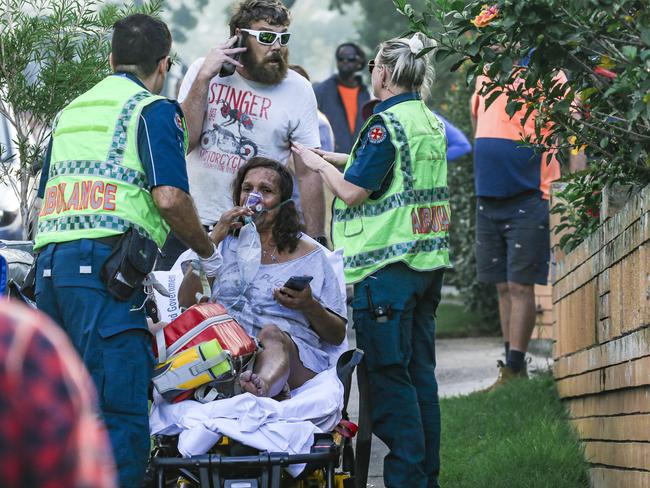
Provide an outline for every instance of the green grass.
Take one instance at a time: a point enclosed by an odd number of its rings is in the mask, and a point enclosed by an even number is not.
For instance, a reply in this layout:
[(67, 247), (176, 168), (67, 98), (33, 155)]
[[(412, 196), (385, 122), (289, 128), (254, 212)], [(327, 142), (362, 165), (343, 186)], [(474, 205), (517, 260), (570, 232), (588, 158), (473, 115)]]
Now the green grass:
[(478, 314), (467, 310), (463, 305), (455, 304), (443, 303), (437, 308), (436, 327), (436, 337), (441, 338), (454, 338), (484, 336), (492, 336), (500, 333), (498, 324), (489, 324), (483, 323)]
[(441, 486), (448, 488), (589, 488), (583, 454), (576, 437), (568, 423), (565, 411), (557, 395), (552, 377), (547, 373), (528, 380), (516, 380), (491, 393), (476, 393), (466, 396), (441, 400), (443, 428), (441, 444)]

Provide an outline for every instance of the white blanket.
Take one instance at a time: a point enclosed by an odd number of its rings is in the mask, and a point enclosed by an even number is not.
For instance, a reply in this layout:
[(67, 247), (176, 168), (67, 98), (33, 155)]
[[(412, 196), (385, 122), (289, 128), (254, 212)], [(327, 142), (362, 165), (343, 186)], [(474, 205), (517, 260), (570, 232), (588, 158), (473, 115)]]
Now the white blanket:
[[(255, 448), (272, 452), (285, 452), (291, 454), (309, 453), (315, 433), (331, 431), (340, 421), (343, 404), (343, 386), (338, 379), (334, 368), (322, 372), (302, 386), (292, 391), (290, 399), (280, 402), (267, 398), (262, 398), (246, 393), (230, 399), (220, 400), (204, 404), (190, 400), (174, 404), (167, 403), (154, 390), (154, 401), (150, 417), (150, 434), (179, 435), (178, 449), (182, 456), (187, 457), (206, 453), (224, 435)], [(300, 474), (305, 465), (293, 465), (286, 470), (294, 477)]]

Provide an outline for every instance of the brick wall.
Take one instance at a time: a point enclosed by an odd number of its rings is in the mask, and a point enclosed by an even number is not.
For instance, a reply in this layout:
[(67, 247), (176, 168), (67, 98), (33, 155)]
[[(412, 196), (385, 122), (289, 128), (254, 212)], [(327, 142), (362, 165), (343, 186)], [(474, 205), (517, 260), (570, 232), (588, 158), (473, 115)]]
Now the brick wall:
[(559, 393), (569, 409), (571, 422), (584, 443), (586, 459), (591, 465), (590, 471), (593, 488), (636, 487), (650, 487), (650, 185), (638, 195), (631, 199), (622, 210), (605, 222), (595, 234), (569, 254), (557, 260), (554, 271), (552, 297), (553, 306), (554, 374)]

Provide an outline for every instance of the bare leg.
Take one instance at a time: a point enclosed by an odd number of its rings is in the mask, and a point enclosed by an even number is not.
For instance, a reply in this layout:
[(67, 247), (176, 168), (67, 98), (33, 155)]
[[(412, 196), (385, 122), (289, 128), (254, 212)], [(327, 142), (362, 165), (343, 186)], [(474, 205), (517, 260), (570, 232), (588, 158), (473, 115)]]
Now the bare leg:
[(522, 352), (527, 352), (529, 343), (535, 324), (535, 317), (536, 311), (534, 293), (534, 285), (521, 284), (508, 282), (509, 293), (511, 302), (509, 328), (510, 348)]
[(288, 335), (276, 326), (270, 325), (263, 328), (258, 337), (265, 349), (256, 357), (254, 371), (245, 373), (240, 376), (240, 383), (243, 390), (258, 396), (273, 397), (279, 394), (287, 382), (292, 389), (305, 383), (308, 379), (312, 378), (317, 374), (304, 367), (300, 361), (298, 351), (296, 346)]
[(496, 284), (498, 294), (499, 306), (499, 312), (501, 329), (504, 342), (510, 342), (510, 329), (511, 307), (511, 300), (508, 283), (504, 282)]

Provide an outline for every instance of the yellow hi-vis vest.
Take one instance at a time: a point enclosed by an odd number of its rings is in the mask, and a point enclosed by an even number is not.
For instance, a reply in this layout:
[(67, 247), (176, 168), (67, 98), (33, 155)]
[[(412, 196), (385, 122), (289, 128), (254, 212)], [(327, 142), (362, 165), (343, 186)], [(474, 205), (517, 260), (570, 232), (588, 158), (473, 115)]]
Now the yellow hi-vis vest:
[[(392, 181), (387, 191), (377, 199), (369, 198), (357, 206), (349, 207), (340, 199), (336, 199), (334, 207), (333, 239), (336, 248), (342, 247), (346, 282), (352, 284), (360, 281), (388, 264), (401, 261), (417, 271), (426, 271), (450, 266), (448, 245), (449, 237), (450, 210), (448, 201), (446, 143), (443, 124), (426, 106), (421, 100), (409, 100), (395, 105), (369, 119), (362, 130), (374, 124), (380, 116), (390, 135), (396, 154)], [(346, 165), (346, 169), (353, 163), (359, 144), (357, 139)]]
[(162, 247), (170, 228), (161, 216), (147, 187), (146, 175), (137, 151), (137, 135), (139, 116), (144, 107), (165, 97), (154, 95), (135, 82), (123, 76), (109, 76), (73, 101), (60, 113), (52, 134), (52, 147), (48, 178), (38, 222), (38, 228), (34, 248), (38, 249), (48, 244), (87, 238), (97, 238), (118, 235), (133, 227)]

